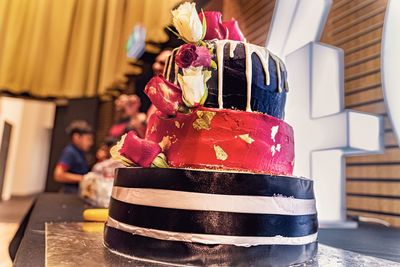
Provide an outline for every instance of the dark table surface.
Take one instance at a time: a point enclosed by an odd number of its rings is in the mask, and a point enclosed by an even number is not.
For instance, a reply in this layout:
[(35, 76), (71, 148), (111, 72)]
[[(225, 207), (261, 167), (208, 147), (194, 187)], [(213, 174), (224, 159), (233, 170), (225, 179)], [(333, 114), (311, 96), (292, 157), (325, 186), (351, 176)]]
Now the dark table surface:
[[(82, 213), (84, 209), (89, 207), (81, 199), (74, 195), (69, 195), (54, 193), (46, 193), (39, 196), (35, 202), (31, 213), (14, 261), (14, 266), (44, 266), (45, 260), (45, 222), (79, 222), (83, 221)], [(372, 224), (361, 223), (357, 229), (320, 229), (319, 234), (319, 242), (331, 246), (364, 254), (394, 261), (400, 262), (400, 230)]]
[(45, 266), (45, 222), (83, 222), (83, 210), (88, 207), (83, 200), (79, 198), (75, 195), (55, 193), (44, 193), (39, 196), (35, 202), (27, 225), (14, 261), (14, 266)]

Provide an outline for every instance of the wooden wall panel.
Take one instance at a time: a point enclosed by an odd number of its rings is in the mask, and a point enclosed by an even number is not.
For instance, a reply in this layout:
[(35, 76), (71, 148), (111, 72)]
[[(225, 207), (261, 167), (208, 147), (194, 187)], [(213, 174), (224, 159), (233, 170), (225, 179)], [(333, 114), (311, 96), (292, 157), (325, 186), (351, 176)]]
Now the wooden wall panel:
[(266, 41), (267, 35), (272, 17), (275, 5), (275, 0), (224, 0), (223, 9), (223, 14), (224, 20), (229, 20), (230, 18), (234, 18), (238, 20), (240, 26), (248, 42), (262, 46), (264, 46)]
[(386, 213), (390, 214), (399, 215), (400, 217), (400, 199), (379, 198), (369, 197), (358, 197), (348, 196), (347, 199), (347, 206), (349, 209), (353, 209), (370, 210), (375, 212), (376, 213), (380, 212), (381, 213)]
[(346, 186), (347, 192), (347, 193), (352, 195), (377, 196), (390, 196), (396, 198), (400, 198), (400, 187), (397, 187), (393, 186), (393, 182), (379, 182), (359, 181), (348, 181)]
[(385, 150), (384, 154), (350, 157), (346, 159), (346, 170), (347, 182), (346, 186), (348, 214), (352, 216), (357, 215), (382, 219), (400, 228), (400, 150), (385, 109), (381, 84), (380, 61), (381, 37), (387, 0), (334, 0), (323, 35), (322, 42), (334, 45), (343, 49), (345, 53), (345, 104), (346, 108), (384, 116), (384, 122), (385, 132), (384, 136)]

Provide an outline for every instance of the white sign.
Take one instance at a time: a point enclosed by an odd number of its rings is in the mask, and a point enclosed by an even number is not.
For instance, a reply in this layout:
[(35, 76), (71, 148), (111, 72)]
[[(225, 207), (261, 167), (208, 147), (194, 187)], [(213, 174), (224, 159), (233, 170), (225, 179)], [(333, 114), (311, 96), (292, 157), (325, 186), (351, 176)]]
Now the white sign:
[[(285, 59), (288, 71), (289, 91), (286, 107), (286, 115), (285, 120), (294, 128), (295, 138), (295, 165), (294, 174), (314, 179), (314, 186), (316, 195), (319, 220), (322, 227), (338, 227), (344, 225), (346, 218), (345, 191), (345, 170), (344, 155), (349, 155), (381, 152), (383, 145), (383, 125), (381, 117), (343, 109), (344, 81), (344, 74), (343, 53), (341, 49), (318, 43), (331, 4), (331, 0), (278, 0), (275, 9), (269, 37), (266, 46)], [(281, 23), (291, 17), (290, 23)]]
[(381, 55), (382, 77), (382, 84), (386, 109), (389, 115), (393, 129), (397, 137), (398, 141), (400, 141), (400, 93), (399, 86), (400, 70), (398, 67), (400, 60), (400, 34), (399, 30), (400, 20), (400, 1), (396, 0), (390, 0), (387, 5), (383, 32), (382, 37)]

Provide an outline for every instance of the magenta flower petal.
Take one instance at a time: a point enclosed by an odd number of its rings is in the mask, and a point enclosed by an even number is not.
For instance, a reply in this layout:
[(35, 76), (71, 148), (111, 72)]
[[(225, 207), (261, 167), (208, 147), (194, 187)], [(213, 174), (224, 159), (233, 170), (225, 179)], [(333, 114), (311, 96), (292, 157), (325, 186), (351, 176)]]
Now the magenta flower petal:
[(176, 115), (180, 106), (183, 105), (182, 96), (182, 92), (180, 88), (176, 85), (168, 81), (161, 75), (157, 75), (152, 78), (147, 84), (144, 91), (158, 110), (167, 115)]
[(232, 19), (228, 21), (224, 21), (223, 24), (226, 28), (228, 32), (228, 39), (231, 40), (240, 41), (244, 41), (245, 39), (243, 34), (239, 27), (238, 22), (234, 19)]
[(202, 66), (207, 68), (210, 67), (211, 63), (211, 56), (210, 52), (207, 47), (201, 46), (196, 48), (196, 54), (198, 55), (197, 59), (193, 62), (192, 66), (197, 67)]
[(176, 57), (175, 61), (180, 68), (187, 68), (191, 66), (194, 61), (198, 58), (198, 54), (196, 52), (196, 46), (192, 44), (183, 44), (179, 49), (177, 55), (176, 53)]
[[(227, 35), (227, 32), (225, 27), (222, 23), (222, 15), (220, 12), (216, 12), (206, 11), (204, 14), (206, 21), (206, 27), (207, 25), (206, 33), (204, 39), (205, 40), (220, 39), (218, 40), (226, 39)], [(203, 21), (203, 14), (199, 13), (200, 20)]]
[(161, 148), (158, 143), (144, 139), (139, 138), (134, 131), (130, 131), (127, 135), (121, 148), (119, 152), (122, 156), (139, 165), (142, 167), (150, 167), (153, 161), (161, 151)]

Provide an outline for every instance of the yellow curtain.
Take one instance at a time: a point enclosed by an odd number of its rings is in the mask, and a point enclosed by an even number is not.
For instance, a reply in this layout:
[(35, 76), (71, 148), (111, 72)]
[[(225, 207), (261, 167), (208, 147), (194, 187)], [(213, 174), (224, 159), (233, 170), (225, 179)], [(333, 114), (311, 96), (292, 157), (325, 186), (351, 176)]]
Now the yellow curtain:
[(125, 46), (127, 39), (135, 24), (140, 23), (147, 28), (147, 40), (158, 41), (164, 41), (166, 37), (163, 32), (163, 27), (169, 23), (171, 18), (170, 10), (181, 0), (8, 0), (0, 0), (0, 88), (17, 93), (28, 92), (36, 96), (77, 97), (101, 95), (107, 87), (122, 77), (129, 67), (125, 52)]

